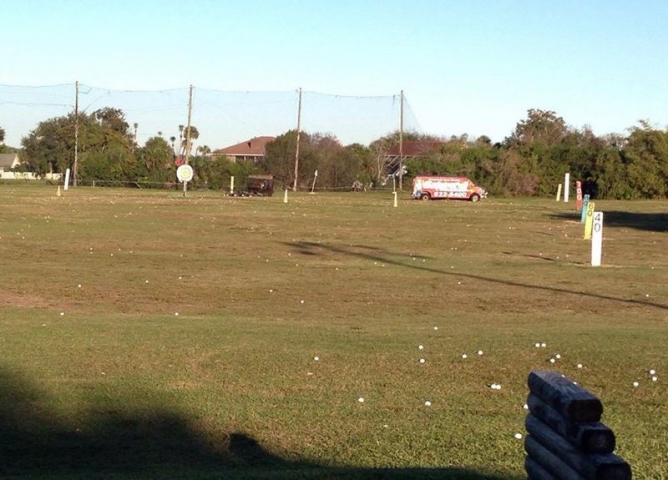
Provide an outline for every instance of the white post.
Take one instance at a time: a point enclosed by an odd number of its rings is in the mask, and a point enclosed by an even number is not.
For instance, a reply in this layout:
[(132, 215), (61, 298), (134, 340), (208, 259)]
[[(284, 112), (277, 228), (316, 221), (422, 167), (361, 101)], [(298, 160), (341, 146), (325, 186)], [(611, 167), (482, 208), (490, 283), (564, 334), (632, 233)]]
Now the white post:
[(288, 190), (286, 187), (284, 194), (284, 196), (283, 203), (287, 204), (288, 202)]
[(230, 179), (230, 195), (233, 195), (234, 191), (234, 176), (231, 176)]
[(318, 174), (318, 170), (315, 170), (313, 182), (310, 194), (314, 194), (314, 190)]
[(566, 173), (564, 179), (564, 202), (568, 204), (569, 198), (570, 176), (570, 173)]
[(593, 219), (592, 250), (591, 266), (601, 266), (602, 246), (603, 216), (603, 212), (594, 212)]
[(393, 193), (394, 200), (393, 198), (393, 206), (396, 208), (398, 205), (397, 193), (395, 190)]
[(69, 187), (70, 173), (70, 169), (68, 168), (66, 169), (64, 185), (64, 190), (67, 191)]

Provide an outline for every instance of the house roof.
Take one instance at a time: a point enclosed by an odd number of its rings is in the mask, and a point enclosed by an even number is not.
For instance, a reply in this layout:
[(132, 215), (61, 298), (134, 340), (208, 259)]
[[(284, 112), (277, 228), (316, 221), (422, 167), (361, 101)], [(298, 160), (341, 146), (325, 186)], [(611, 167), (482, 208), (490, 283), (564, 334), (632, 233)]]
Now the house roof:
[(0, 169), (7, 171), (9, 170), (19, 163), (18, 155), (15, 153), (7, 153), (3, 154), (0, 154)]
[[(403, 156), (411, 156), (415, 157), (437, 152), (445, 142), (439, 141), (404, 141), (402, 147), (402, 152)], [(389, 149), (387, 153), (388, 156), (400, 156), (400, 151), (399, 144), (395, 144)]]
[(247, 156), (264, 156), (266, 145), (275, 139), (275, 137), (269, 136), (259, 136), (251, 139), (247, 141), (243, 142), (217, 150), (212, 153), (215, 155), (224, 155)]

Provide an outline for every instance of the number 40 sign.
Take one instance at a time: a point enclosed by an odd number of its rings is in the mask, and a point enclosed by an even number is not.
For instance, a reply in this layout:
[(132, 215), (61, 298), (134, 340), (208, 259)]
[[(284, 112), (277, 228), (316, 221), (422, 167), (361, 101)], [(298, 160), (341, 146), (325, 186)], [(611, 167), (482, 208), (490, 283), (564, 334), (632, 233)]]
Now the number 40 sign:
[(602, 247), (603, 227), (603, 212), (593, 212), (592, 237), (592, 249), (591, 266), (601, 266)]

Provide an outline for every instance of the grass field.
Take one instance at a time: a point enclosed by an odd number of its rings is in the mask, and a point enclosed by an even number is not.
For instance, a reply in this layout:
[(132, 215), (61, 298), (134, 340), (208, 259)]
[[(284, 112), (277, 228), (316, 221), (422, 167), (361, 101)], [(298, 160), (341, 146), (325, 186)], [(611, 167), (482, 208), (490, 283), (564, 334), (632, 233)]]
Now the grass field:
[[(597, 202), (597, 210), (605, 212), (603, 267), (590, 267), (590, 249), (574, 206), (549, 199), (488, 199), (479, 203), (410, 201), (404, 192), (396, 209), (389, 193), (293, 194), (285, 205), (282, 194), (271, 198), (227, 198), (215, 193), (192, 192), (184, 199), (178, 192), (76, 188), (59, 198), (51, 185), (1, 184), (0, 195), (0, 475), (7, 478), (451, 478), (523, 479), (523, 442), (514, 436), (524, 432), (526, 378), (532, 369), (557, 369), (600, 397), (604, 405), (603, 421), (617, 433), (617, 453), (632, 464), (635, 479), (668, 479), (668, 202)], [(656, 369), (658, 380), (653, 383), (647, 370)]]

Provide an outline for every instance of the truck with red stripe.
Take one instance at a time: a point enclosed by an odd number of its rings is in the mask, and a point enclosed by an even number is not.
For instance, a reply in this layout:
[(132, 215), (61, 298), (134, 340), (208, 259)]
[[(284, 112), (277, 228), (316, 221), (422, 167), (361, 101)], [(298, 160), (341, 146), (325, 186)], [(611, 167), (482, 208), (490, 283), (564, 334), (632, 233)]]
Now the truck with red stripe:
[(468, 177), (460, 176), (452, 176), (420, 175), (413, 178), (413, 184), (412, 197), (416, 199), (426, 200), (424, 201), (439, 199), (453, 199), (468, 200), (472, 202), (476, 202), (487, 197), (487, 191), (473, 183)]

